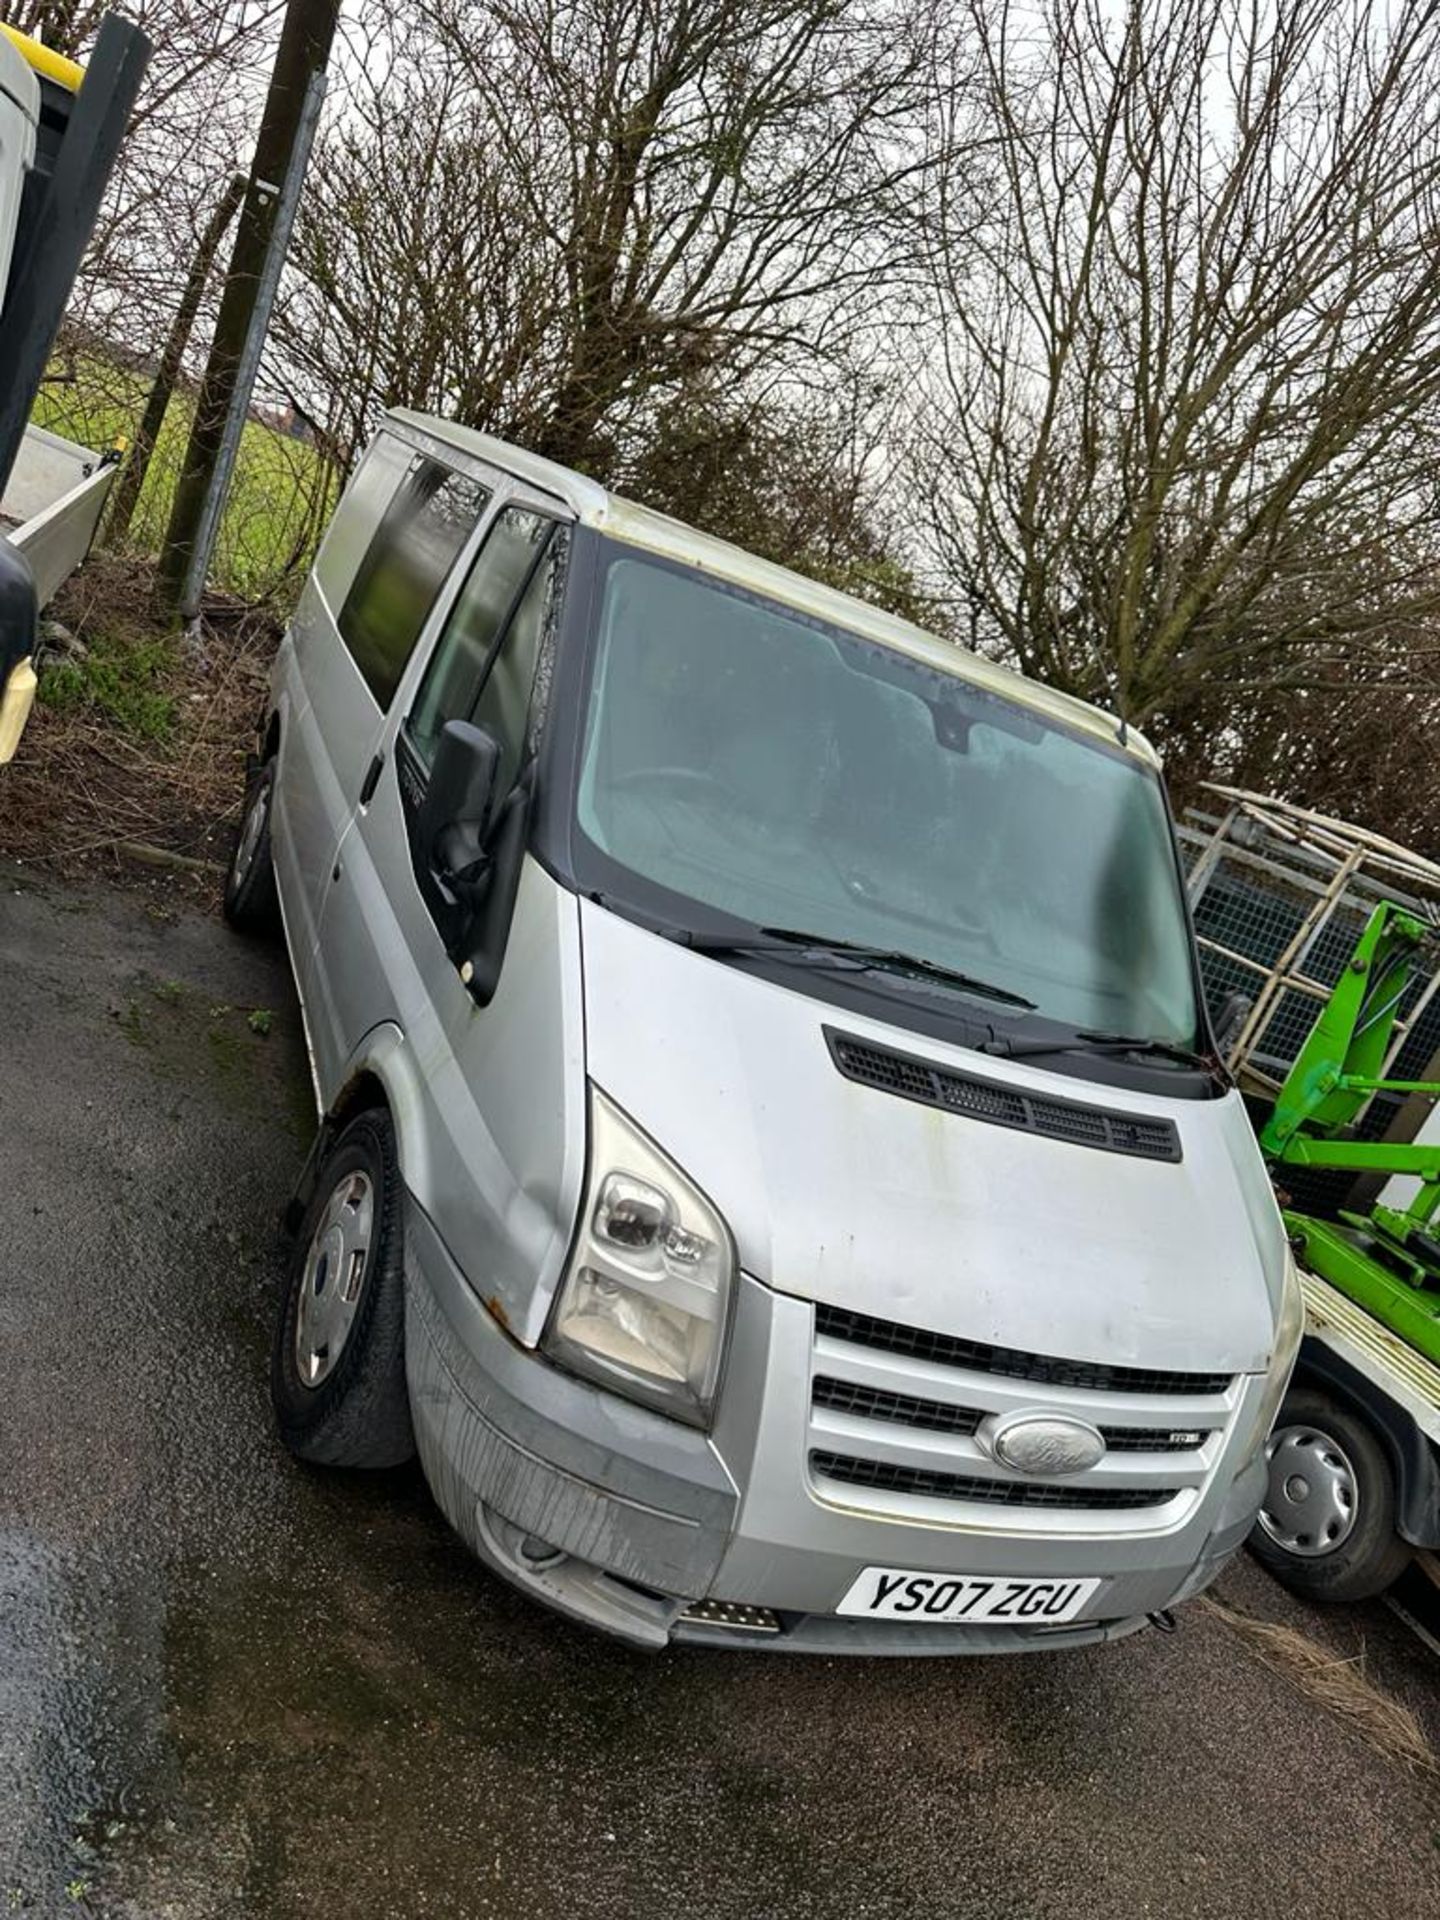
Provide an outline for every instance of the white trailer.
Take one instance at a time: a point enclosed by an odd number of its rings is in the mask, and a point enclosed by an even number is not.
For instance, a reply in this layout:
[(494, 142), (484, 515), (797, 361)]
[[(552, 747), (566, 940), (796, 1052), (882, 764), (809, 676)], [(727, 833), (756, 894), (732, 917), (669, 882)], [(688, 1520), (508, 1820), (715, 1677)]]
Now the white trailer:
[[(22, 555), (34, 582), (36, 608), (43, 612), (59, 588), (89, 553), (117, 467), (114, 456), (102, 454), (33, 425), (27, 429), (0, 504), (0, 536)], [(0, 765), (12, 759), (33, 704), (37, 684), (32, 651), (28, 649), (11, 661), (0, 688)]]

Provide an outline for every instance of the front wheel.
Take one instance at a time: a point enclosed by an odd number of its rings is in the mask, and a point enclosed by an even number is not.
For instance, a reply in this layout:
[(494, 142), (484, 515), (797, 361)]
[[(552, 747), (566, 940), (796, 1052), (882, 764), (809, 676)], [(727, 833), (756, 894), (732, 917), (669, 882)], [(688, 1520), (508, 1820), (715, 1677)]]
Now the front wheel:
[(1409, 1560), (1410, 1549), (1397, 1533), (1395, 1480), (1382, 1445), (1363, 1419), (1319, 1390), (1297, 1386), (1288, 1393), (1266, 1447), (1269, 1477), (1266, 1495), (1250, 1544), (1257, 1558), (1288, 1588), (1314, 1601), (1345, 1602), (1373, 1597), (1391, 1585)]
[(362, 1112), (340, 1133), (322, 1164), (294, 1246), (277, 1319), (271, 1370), (272, 1399), (282, 1440), (299, 1458), (325, 1465), (381, 1469), (401, 1464), (415, 1452), (404, 1365), (403, 1196), (393, 1124), (383, 1108)]

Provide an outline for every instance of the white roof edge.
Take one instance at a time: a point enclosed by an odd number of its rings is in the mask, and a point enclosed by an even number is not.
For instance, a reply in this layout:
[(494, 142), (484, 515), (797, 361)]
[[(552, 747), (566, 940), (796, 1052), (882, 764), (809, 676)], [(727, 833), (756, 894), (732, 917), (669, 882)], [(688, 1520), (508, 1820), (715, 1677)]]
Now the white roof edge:
[(587, 523), (602, 522), (611, 496), (608, 489), (562, 465), (497, 438), (446, 419), (404, 408), (391, 408), (384, 417), (449, 444), (511, 474), (564, 501)]
[(439, 417), (396, 407), (385, 417), (482, 460), (565, 502), (581, 522), (658, 555), (692, 565), (846, 629), (1114, 745), (1122, 745), (1138, 759), (1158, 768), (1159, 757), (1150, 741), (1132, 725), (1121, 742), (1118, 717), (1075, 696), (1059, 692), (868, 603), (615, 494), (593, 480), (514, 445)]

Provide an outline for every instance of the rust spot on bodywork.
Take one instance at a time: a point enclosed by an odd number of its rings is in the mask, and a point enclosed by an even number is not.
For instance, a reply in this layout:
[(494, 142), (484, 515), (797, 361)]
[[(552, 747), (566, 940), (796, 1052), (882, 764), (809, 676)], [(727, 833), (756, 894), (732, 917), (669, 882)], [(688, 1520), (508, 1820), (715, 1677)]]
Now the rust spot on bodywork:
[(487, 1310), (507, 1334), (511, 1332), (511, 1328), (508, 1313), (502, 1301), (498, 1295), (493, 1295), (485, 1299), (484, 1304)]

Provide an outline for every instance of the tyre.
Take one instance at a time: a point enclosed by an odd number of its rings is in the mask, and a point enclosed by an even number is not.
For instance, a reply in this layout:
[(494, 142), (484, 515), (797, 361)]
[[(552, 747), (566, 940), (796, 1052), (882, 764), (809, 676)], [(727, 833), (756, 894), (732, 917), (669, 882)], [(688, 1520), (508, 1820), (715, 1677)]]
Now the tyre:
[(1389, 1460), (1377, 1436), (1362, 1418), (1317, 1389), (1296, 1386), (1288, 1393), (1266, 1447), (1270, 1476), (1265, 1501), (1250, 1542), (1254, 1555), (1286, 1586), (1309, 1599), (1332, 1602), (1356, 1601), (1382, 1593), (1407, 1565), (1411, 1550), (1396, 1532), (1396, 1491)]
[(224, 886), (223, 911), (228, 922), (240, 932), (260, 934), (274, 933), (279, 923), (279, 903), (272, 853), (270, 820), (276, 764), (272, 757), (255, 768), (247, 785), (244, 808)]
[(343, 1467), (384, 1468), (401, 1464), (414, 1453), (404, 1359), (403, 1197), (393, 1125), (383, 1108), (362, 1112), (343, 1129), (322, 1162), (292, 1252), (277, 1319), (271, 1366), (272, 1399), (282, 1440), (293, 1453), (307, 1461)]

